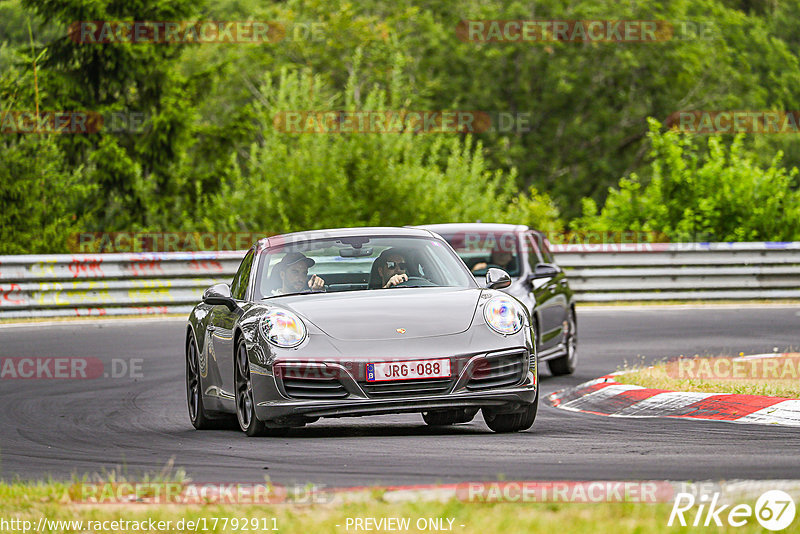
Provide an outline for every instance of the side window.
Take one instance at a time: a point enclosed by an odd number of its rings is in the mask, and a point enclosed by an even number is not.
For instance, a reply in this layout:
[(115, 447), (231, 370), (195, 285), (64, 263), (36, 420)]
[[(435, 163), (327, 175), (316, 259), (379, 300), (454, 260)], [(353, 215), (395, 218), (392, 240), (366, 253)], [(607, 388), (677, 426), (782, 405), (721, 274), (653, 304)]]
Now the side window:
[(539, 246), (540, 253), (545, 263), (555, 264), (554, 258), (550, 249), (548, 240), (541, 234), (535, 233), (534, 235)]
[(531, 234), (526, 235), (525, 243), (528, 249), (526, 253), (530, 267), (533, 271), (538, 264), (543, 262), (542, 256), (537, 242)]
[(254, 256), (254, 249), (251, 249), (246, 255), (233, 279), (231, 286), (231, 296), (235, 299), (240, 300), (244, 299), (251, 272)]

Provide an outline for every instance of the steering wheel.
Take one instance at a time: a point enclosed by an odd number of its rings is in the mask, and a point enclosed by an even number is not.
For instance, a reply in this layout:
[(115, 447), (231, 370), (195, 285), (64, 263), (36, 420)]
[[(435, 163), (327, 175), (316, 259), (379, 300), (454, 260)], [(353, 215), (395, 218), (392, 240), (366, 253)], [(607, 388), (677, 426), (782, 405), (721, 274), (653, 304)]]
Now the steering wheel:
[(423, 287), (434, 286), (436, 285), (429, 280), (423, 277), (415, 276), (408, 276), (407, 280), (396, 285), (390, 287), (414, 287), (419, 286)]
[(485, 263), (487, 267), (483, 267), (472, 272), (479, 272), (488, 271), (488, 269), (493, 268), (497, 268), (505, 270), (506, 268), (502, 266), (493, 263), (487, 262), (478, 262), (481, 263)]

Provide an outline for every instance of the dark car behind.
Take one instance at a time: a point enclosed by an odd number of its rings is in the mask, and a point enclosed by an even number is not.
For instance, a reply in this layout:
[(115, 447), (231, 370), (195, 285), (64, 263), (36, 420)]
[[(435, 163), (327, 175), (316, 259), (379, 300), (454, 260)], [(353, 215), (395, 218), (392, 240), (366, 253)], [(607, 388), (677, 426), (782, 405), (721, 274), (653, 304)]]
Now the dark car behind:
[[(546, 361), (551, 372), (555, 375), (571, 374), (575, 370), (577, 358), (577, 324), (574, 298), (565, 273), (556, 263), (545, 235), (524, 225), (481, 223), (451, 223), (419, 226), (441, 235), (454, 249), (476, 277), (484, 277), (489, 266), (503, 268), (512, 277), (512, 284), (503, 290), (523, 302), (528, 308), (535, 322), (539, 360)], [(492, 258), (503, 253), (512, 257), (507, 265), (492, 264)]]

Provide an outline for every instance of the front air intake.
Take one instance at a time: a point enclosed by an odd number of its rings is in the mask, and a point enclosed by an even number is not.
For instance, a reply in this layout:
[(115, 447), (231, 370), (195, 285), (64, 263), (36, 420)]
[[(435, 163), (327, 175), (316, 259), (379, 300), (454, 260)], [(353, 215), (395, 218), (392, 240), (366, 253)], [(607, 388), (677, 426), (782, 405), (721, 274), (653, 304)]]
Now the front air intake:
[(523, 350), (517, 353), (505, 354), (495, 356), (489, 355), (474, 366), (471, 372), (471, 377), (466, 386), (468, 390), (482, 390), (513, 386), (522, 381), (525, 377), (528, 357), (528, 352)]
[(320, 400), (346, 398), (349, 393), (333, 372), (323, 368), (282, 365), (276, 368), (276, 380), (281, 384), (286, 396), (295, 399)]

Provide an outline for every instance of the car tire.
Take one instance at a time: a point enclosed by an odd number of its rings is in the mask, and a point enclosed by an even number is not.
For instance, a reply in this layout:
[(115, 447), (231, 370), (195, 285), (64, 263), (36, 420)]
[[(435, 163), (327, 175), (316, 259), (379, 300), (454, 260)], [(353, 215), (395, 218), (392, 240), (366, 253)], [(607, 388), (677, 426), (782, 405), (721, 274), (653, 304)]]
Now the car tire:
[(567, 353), (560, 357), (548, 361), (548, 367), (551, 373), (555, 376), (567, 375), (571, 374), (575, 371), (577, 362), (577, 325), (574, 311), (570, 309), (567, 322), (567, 332), (565, 342)]
[(270, 427), (258, 419), (255, 412), (255, 404), (250, 371), (249, 358), (244, 340), (240, 339), (236, 347), (234, 366), (236, 414), (240, 429), (248, 436), (252, 437), (267, 436), (278, 437), (287, 435), (289, 427)]
[(193, 335), (190, 335), (187, 340), (185, 365), (186, 373), (187, 404), (190, 420), (196, 430), (216, 430), (233, 428), (231, 417), (221, 414), (214, 414), (206, 410), (203, 402), (202, 385), (199, 369), (199, 355)]
[(478, 409), (458, 409), (456, 410), (443, 410), (431, 411), (422, 413), (423, 421), (430, 426), (444, 426), (471, 422), (477, 413)]
[(493, 431), (497, 433), (507, 433), (523, 431), (528, 429), (533, 425), (538, 409), (538, 390), (534, 402), (525, 408), (516, 412), (499, 414), (483, 409), (483, 415), (488, 427)]

